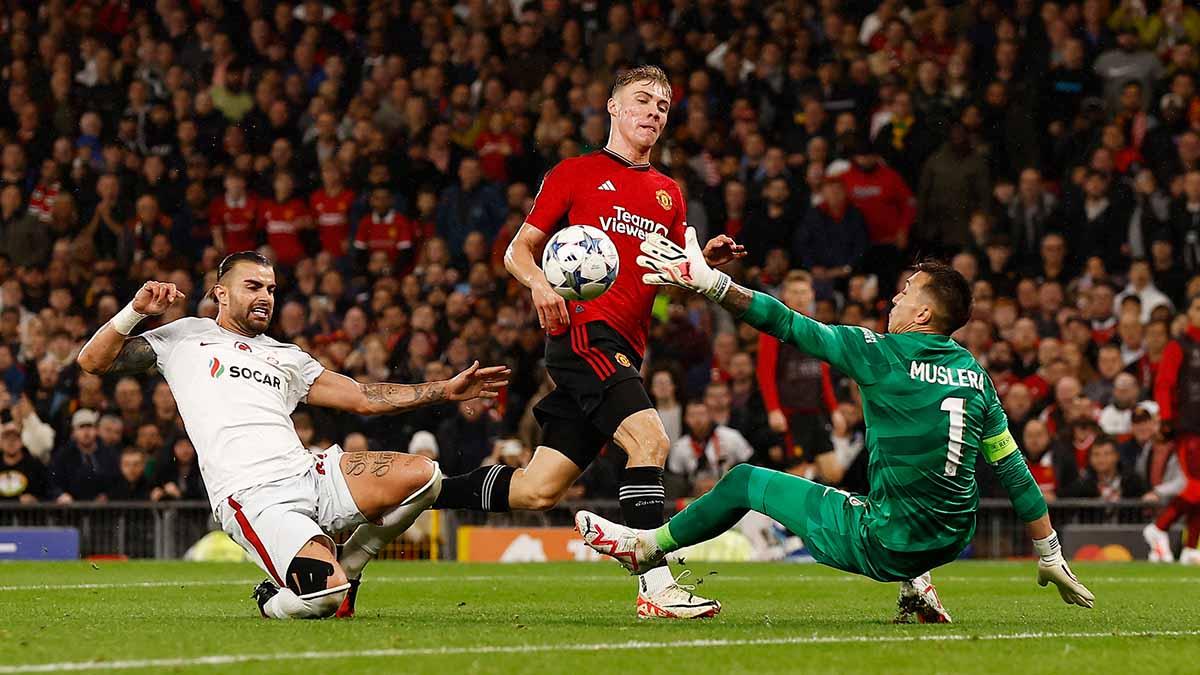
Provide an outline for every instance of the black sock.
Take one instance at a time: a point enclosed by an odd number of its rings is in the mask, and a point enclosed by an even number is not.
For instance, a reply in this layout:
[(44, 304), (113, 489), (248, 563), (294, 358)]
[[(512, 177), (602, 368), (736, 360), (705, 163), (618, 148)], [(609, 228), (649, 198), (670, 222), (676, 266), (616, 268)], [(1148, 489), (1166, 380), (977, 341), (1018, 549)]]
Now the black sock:
[(509, 487), (515, 468), (500, 464), (479, 468), (467, 474), (444, 479), (440, 495), (433, 505), (433, 509), (464, 509), (491, 512), (509, 512)]
[(619, 489), (619, 501), (625, 525), (638, 529), (655, 529), (665, 522), (664, 512), (665, 508), (665, 491), (663, 485), (663, 469), (655, 466), (639, 466), (625, 469)]

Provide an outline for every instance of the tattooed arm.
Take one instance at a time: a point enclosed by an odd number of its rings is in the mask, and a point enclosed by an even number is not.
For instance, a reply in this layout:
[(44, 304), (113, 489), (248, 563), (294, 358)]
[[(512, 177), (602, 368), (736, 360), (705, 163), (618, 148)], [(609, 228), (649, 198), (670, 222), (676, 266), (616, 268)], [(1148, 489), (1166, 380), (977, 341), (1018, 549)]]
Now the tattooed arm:
[(76, 359), (85, 372), (101, 375), (125, 375), (145, 372), (156, 364), (156, 353), (146, 339), (140, 336), (127, 338), (106, 326), (99, 331), (85, 346)]
[(312, 405), (349, 411), (362, 415), (398, 413), (427, 405), (478, 398), (494, 398), (508, 382), (510, 370), (502, 366), (482, 368), (476, 363), (450, 380), (413, 384), (375, 383), (362, 384), (335, 372), (325, 371), (314, 381), (307, 395), (307, 402)]
[(749, 308), (754, 296), (754, 292), (741, 286), (736, 284), (732, 284), (724, 297), (719, 304), (728, 311), (736, 318), (742, 317)]

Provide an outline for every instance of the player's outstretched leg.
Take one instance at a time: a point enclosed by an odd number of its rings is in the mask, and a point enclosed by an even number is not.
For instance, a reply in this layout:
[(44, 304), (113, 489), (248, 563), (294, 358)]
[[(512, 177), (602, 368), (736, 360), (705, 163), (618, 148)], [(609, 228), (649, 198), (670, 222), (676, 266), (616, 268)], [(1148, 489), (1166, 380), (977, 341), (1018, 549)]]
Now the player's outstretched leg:
[(406, 531), (421, 514), (433, 504), (441, 489), (442, 476), (438, 466), (427, 458), (391, 452), (367, 452), (342, 455), (340, 464), (350, 492), (359, 509), (370, 522), (359, 526), (338, 551), (338, 560), (345, 572), (349, 585), (348, 592), (336, 612), (337, 618), (348, 618), (354, 615), (356, 599), (363, 569), (385, 546)]
[(900, 582), (900, 591), (897, 604), (898, 612), (894, 623), (909, 623), (915, 620), (920, 623), (951, 623), (951, 617), (942, 605), (935, 588), (931, 581), (931, 573), (927, 572), (911, 580)]
[(279, 587), (270, 580), (263, 581), (254, 591), (253, 595), (264, 618), (288, 619), (293, 618), (315, 619), (333, 616), (347, 595), (350, 585), (343, 570), (334, 558), (327, 537), (313, 538), (302, 547), (288, 567), (285, 587)]
[(664, 559), (667, 554), (680, 548), (712, 539), (734, 526), (750, 509), (750, 478), (756, 468), (744, 464), (733, 467), (710, 491), (694, 501), (666, 524), (653, 530), (628, 528), (610, 522), (584, 510), (576, 515), (576, 526), (587, 544), (599, 553), (615, 558), (632, 573), (643, 574), (648, 566)]

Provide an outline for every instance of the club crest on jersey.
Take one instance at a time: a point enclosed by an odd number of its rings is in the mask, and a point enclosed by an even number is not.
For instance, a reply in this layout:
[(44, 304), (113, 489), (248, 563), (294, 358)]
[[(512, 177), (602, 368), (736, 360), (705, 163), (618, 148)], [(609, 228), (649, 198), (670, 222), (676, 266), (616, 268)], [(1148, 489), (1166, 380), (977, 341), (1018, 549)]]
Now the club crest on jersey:
[(237, 349), (248, 352), (252, 352), (251, 347), (247, 344), (243, 342), (237, 340), (234, 344)]
[(615, 360), (621, 365), (625, 367), (631, 367), (631, 363), (627, 356), (622, 353), (618, 352), (615, 355)]
[(673, 205), (672, 197), (663, 189), (659, 189), (656, 193), (656, 198), (659, 204), (663, 209), (669, 211)]

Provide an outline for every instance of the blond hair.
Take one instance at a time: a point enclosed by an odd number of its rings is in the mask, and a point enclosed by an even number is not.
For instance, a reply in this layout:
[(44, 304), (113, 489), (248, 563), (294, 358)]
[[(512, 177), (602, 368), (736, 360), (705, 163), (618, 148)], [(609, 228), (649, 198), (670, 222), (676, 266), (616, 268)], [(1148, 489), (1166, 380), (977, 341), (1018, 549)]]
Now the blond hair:
[(648, 81), (661, 86), (667, 94), (668, 99), (672, 97), (672, 90), (668, 76), (660, 67), (652, 65), (642, 65), (621, 72), (616, 76), (611, 92), (612, 96), (616, 95), (617, 91), (631, 84)]

